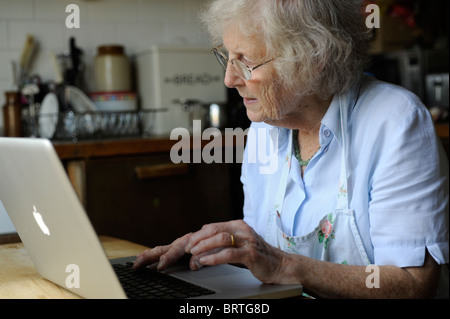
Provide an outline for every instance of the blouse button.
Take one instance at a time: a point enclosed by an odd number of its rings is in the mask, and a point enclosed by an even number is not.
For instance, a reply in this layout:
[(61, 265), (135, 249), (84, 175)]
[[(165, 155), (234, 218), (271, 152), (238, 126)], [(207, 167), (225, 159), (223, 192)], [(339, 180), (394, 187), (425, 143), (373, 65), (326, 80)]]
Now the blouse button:
[(331, 134), (330, 130), (324, 130), (324, 132), (323, 132), (325, 137), (329, 137)]

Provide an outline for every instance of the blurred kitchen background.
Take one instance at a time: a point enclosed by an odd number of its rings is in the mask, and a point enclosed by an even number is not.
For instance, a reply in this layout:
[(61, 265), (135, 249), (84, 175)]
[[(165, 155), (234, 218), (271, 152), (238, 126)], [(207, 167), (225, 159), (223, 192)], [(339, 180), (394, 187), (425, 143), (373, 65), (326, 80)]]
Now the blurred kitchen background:
[[(183, 126), (195, 113), (196, 103), (225, 102), (236, 104), (240, 101), (232, 92), (223, 93), (225, 89), (219, 78), (221, 70), (215, 66), (212, 57), (206, 58), (209, 40), (196, 16), (205, 0), (20, 0), (14, 1), (0, 0), (0, 105), (6, 105), (6, 91), (22, 90), (25, 83), (38, 83), (40, 92), (36, 93), (30, 88), (34, 103), (39, 107), (48, 92), (53, 92), (57, 95), (60, 109), (66, 110), (81, 100), (80, 111), (102, 110), (106, 101), (115, 110), (125, 110), (129, 107), (162, 110), (165, 114), (155, 114), (140, 114), (145, 117), (153, 116), (153, 133), (167, 133), (171, 127)], [(403, 85), (418, 94), (432, 111), (437, 121), (447, 120), (448, 116), (448, 10), (449, 2), (444, 0), (375, 0), (381, 11), (381, 29), (375, 29), (377, 35), (373, 45), (374, 63), (368, 71), (381, 79)], [(100, 52), (107, 54), (118, 49), (123, 50), (123, 55), (130, 65), (129, 86), (114, 88), (105, 83), (98, 85), (100, 74), (96, 59)], [(192, 90), (192, 81), (208, 81), (211, 86), (202, 86), (199, 92), (172, 94), (170, 103), (157, 95), (164, 95), (164, 86), (169, 81), (179, 89), (182, 85)], [(80, 28), (66, 28), (66, 18), (72, 13), (64, 11), (70, 3), (78, 4), (80, 13)], [(45, 122), (44, 137), (64, 139), (72, 137), (76, 133), (56, 135), (61, 128), (49, 127), (53, 121), (49, 118)], [(54, 84), (62, 81), (75, 87), (60, 93)], [(193, 78), (186, 78), (193, 75), (188, 70), (176, 73), (180, 63), (198, 71)], [(0, 112), (0, 135), (10, 135), (5, 130), (4, 112)], [(22, 134), (27, 136), (35, 134), (33, 127), (22, 128)], [(21, 76), (21, 63), (27, 54), (25, 76)], [(28, 97), (24, 95), (20, 101), (23, 107), (31, 104)], [(97, 103), (93, 105), (78, 95), (83, 93)], [(242, 119), (238, 109), (232, 118), (236, 120)], [(173, 66), (171, 70), (164, 70), (163, 63)], [(159, 127), (161, 122), (171, 122), (165, 127)], [(27, 39), (32, 41), (32, 51), (27, 44)], [(83, 128), (90, 133), (97, 128)], [(185, 116), (184, 122), (173, 120)], [(77, 65), (71, 65), (76, 54)], [(246, 120), (236, 126), (247, 126)], [(194, 50), (200, 48), (204, 50), (199, 54)], [(52, 112), (52, 107), (47, 105), (47, 112)], [(185, 59), (190, 53), (193, 59)], [(204, 104), (200, 109), (205, 114)], [(107, 46), (102, 52), (100, 46)], [(201, 79), (198, 74), (207, 76)]]
[[(223, 84), (223, 71), (211, 53), (209, 39), (196, 16), (206, 0), (0, 0), (0, 107), (0, 136), (39, 136), (53, 139), (56, 150), (67, 170), (69, 176), (98, 233), (110, 235), (148, 245), (164, 244), (189, 231), (195, 231), (205, 223), (242, 217), (242, 186), (239, 181), (240, 165), (236, 163), (174, 165), (169, 158), (169, 152), (174, 143), (167, 137), (173, 127), (185, 127), (192, 131), (192, 119), (202, 119), (202, 128), (248, 127), (249, 123), (241, 100), (234, 90), (227, 90)], [(407, 87), (421, 97), (435, 119), (437, 131), (448, 151), (449, 0), (380, 0), (366, 2), (379, 4), (381, 28), (375, 30), (372, 46), (373, 63), (367, 72), (380, 79)], [(80, 28), (66, 28), (66, 18), (72, 13), (64, 11), (69, 4), (78, 4), (80, 17)], [(0, 206), (0, 234), (14, 233), (14, 228)]]
[[(0, 93), (0, 105), (5, 105), (5, 92), (17, 90), (17, 83), (20, 79), (20, 63), (27, 46), (27, 39), (34, 43), (26, 66), (28, 78), (25, 78), (25, 84), (39, 81), (40, 91), (34, 98), (34, 103), (41, 103), (48, 88), (43, 85), (58, 83), (58, 75), (55, 69), (55, 56), (66, 84), (65, 72), (71, 68), (71, 54), (78, 53), (78, 66), (69, 82), (87, 95), (97, 91), (108, 91), (105, 87), (96, 87), (95, 67), (95, 58), (99, 53), (99, 47), (105, 45), (121, 46), (124, 54), (130, 64), (131, 88), (113, 88), (109, 91), (131, 91), (138, 94), (136, 67), (136, 55), (149, 50), (154, 46), (168, 45), (179, 49), (186, 47), (208, 47), (208, 39), (199, 23), (197, 16), (199, 9), (204, 1), (200, 0), (170, 0), (166, 1), (150, 0), (22, 0), (16, 1), (0, 0)], [(70, 13), (65, 12), (67, 5), (72, 3), (77, 4), (80, 11), (80, 28), (67, 28), (65, 22)], [(101, 96), (96, 99), (103, 101), (110, 99), (131, 100), (133, 96)], [(4, 135), (4, 122), (3, 111), (0, 115), (0, 135)], [(28, 105), (29, 100), (21, 98), (22, 104)], [(82, 105), (82, 110), (90, 110), (88, 105)], [(23, 132), (24, 135), (32, 135), (32, 132)]]

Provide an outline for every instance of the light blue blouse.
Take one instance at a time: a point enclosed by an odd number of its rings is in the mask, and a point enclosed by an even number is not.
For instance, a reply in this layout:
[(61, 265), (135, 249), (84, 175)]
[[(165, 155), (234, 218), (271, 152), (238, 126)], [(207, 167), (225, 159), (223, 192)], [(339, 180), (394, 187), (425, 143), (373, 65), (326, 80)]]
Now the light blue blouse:
[[(350, 206), (355, 212), (356, 223), (369, 259), (373, 264), (403, 267), (424, 265), (425, 247), (439, 264), (449, 263), (449, 235), (448, 228), (449, 196), (448, 159), (436, 134), (430, 113), (415, 95), (403, 88), (379, 81), (369, 77), (364, 77), (361, 86), (357, 85), (347, 93), (355, 106), (348, 110), (349, 155), (347, 160), (350, 167), (348, 175)], [(294, 155), (287, 186), (282, 219), (282, 230), (289, 236), (301, 236), (314, 230), (321, 218), (336, 208), (341, 157), (339, 102), (335, 97), (321, 122), (320, 135), (320, 149), (311, 160), (302, 177), (299, 164)], [(264, 237), (269, 215), (279, 183), (282, 164), (286, 157), (289, 129), (273, 127), (264, 123), (252, 123), (243, 161), (241, 179), (244, 189), (244, 220)], [(270, 145), (275, 148), (270, 161), (264, 154), (270, 153)]]

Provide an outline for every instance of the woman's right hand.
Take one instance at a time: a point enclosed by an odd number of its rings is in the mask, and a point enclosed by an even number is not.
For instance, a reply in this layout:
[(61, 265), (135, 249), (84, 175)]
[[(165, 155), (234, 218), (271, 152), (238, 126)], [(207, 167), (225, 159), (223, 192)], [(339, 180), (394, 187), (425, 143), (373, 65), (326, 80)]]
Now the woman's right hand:
[(158, 270), (163, 270), (169, 266), (174, 264), (182, 258), (186, 253), (185, 248), (188, 243), (192, 233), (189, 233), (177, 239), (169, 245), (162, 246), (158, 246), (153, 248), (148, 249), (137, 255), (137, 258), (134, 262), (133, 269), (137, 270), (150, 265), (151, 268), (155, 268)]

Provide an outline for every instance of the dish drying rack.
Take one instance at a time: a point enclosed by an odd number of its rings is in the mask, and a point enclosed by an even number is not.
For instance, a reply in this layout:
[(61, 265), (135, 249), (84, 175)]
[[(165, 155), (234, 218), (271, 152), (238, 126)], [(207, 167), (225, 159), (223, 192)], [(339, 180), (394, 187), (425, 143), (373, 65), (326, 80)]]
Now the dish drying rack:
[[(24, 136), (45, 138), (54, 140), (75, 142), (79, 140), (130, 137), (148, 137), (151, 133), (153, 126), (156, 112), (168, 111), (166, 109), (148, 109), (142, 110), (100, 111), (95, 105), (80, 89), (69, 85), (62, 85), (58, 86), (55, 93), (48, 93), (42, 103), (34, 103), (34, 96), (39, 92), (39, 88), (34, 84), (28, 84), (21, 92), (28, 97), (29, 106), (22, 109), (22, 122)], [(66, 110), (61, 112), (61, 106)]]
[(128, 111), (106, 112), (95, 111), (78, 112), (70, 111), (47, 114), (40, 114), (38, 109), (34, 114), (26, 107), (22, 113), (22, 119), (24, 136), (48, 138), (57, 141), (70, 141), (75, 142), (80, 140), (99, 139), (130, 137), (148, 137), (151, 133), (154, 125), (155, 113), (165, 111), (165, 109), (156, 109), (133, 111)]

